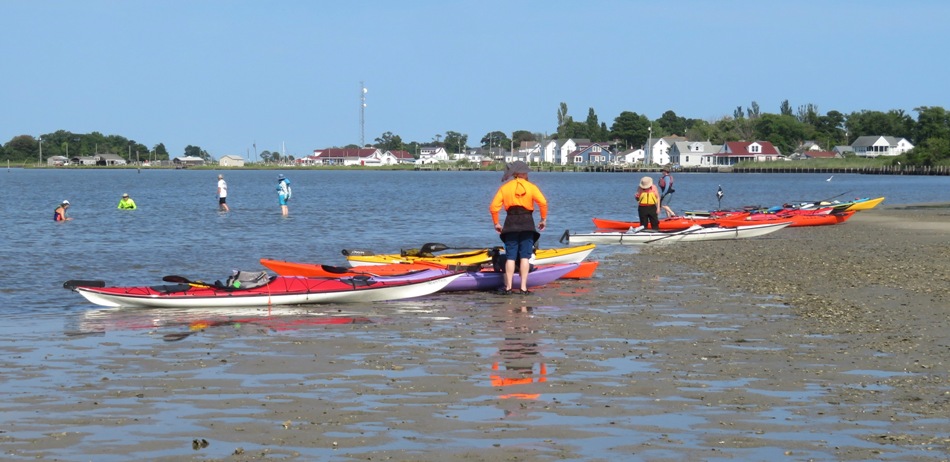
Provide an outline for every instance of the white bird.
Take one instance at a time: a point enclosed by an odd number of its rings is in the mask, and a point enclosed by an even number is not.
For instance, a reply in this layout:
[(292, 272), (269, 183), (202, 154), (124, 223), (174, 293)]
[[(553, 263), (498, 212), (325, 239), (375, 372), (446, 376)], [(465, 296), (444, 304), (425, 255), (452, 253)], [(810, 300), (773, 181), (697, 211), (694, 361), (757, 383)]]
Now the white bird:
[(827, 179), (825, 180), (829, 182), (832, 180), (833, 176), (834, 175), (831, 176)]

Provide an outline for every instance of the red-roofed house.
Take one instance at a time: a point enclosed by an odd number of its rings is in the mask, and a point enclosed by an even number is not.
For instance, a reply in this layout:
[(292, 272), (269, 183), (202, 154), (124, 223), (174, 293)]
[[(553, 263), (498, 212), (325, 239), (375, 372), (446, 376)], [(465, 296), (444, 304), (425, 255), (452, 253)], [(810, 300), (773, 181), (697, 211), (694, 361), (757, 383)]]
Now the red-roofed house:
[(779, 151), (769, 141), (755, 141), (751, 142), (741, 141), (724, 143), (720, 151), (714, 154), (702, 156), (703, 166), (731, 166), (744, 161), (750, 161), (759, 162), (780, 160), (784, 158)]

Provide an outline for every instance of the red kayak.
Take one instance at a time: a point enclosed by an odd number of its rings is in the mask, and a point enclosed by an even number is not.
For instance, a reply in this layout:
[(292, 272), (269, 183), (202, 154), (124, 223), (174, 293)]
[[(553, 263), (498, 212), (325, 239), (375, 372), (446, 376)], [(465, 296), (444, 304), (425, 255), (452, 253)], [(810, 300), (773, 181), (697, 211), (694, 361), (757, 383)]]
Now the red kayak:
[(855, 212), (844, 212), (842, 213), (820, 214), (803, 215), (801, 214), (753, 214), (741, 219), (723, 219), (719, 221), (720, 225), (728, 227), (775, 222), (780, 222), (791, 221), (790, 227), (818, 226), (831, 225), (843, 223), (849, 219)]
[[(739, 219), (748, 216), (749, 212), (731, 212), (720, 215), (716, 214), (700, 217), (691, 216), (683, 217), (672, 217), (659, 220), (660, 225), (659, 229), (662, 231), (684, 230), (696, 225), (703, 226), (711, 226), (718, 225), (722, 226), (722, 219)], [(598, 218), (592, 218), (595, 227), (602, 230), (617, 230), (624, 231), (641, 226), (639, 222), (629, 221), (610, 220)]]

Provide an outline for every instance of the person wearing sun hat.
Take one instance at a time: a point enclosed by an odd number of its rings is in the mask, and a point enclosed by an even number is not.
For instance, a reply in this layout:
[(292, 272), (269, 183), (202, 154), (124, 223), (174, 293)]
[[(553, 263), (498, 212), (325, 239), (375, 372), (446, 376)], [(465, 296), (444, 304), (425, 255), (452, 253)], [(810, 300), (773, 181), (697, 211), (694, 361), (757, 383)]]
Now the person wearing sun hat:
[[(506, 253), (504, 287), (500, 293), (507, 294), (512, 293), (513, 278), (517, 261), (521, 280), (520, 294), (530, 294), (527, 284), (530, 267), (529, 262), (534, 246), (540, 235), (537, 230), (545, 230), (548, 211), (548, 205), (545, 197), (537, 186), (528, 181), (529, 166), (523, 160), (507, 164), (502, 180), (503, 184), (496, 193), (489, 208), (495, 229), (504, 243)], [(536, 228), (532, 215), (536, 204), (540, 210), (540, 222)], [(499, 220), (499, 214), (502, 208), (507, 212), (503, 226)]]
[(660, 197), (651, 177), (645, 176), (640, 180), (635, 197), (638, 203), (638, 210), (640, 226), (644, 228), (649, 224), (650, 228), (654, 230), (659, 230)]
[(283, 216), (287, 216), (289, 212), (288, 209), (288, 202), (291, 198), (292, 192), (290, 185), (290, 180), (282, 174), (278, 174), (276, 190), (278, 195), (279, 203)]
[(121, 210), (134, 210), (137, 208), (135, 202), (130, 197), (128, 193), (124, 193), (121, 198), (118, 204), (117, 208)]
[(67, 221), (73, 219), (71, 218), (67, 217), (67, 210), (70, 206), (70, 202), (67, 200), (63, 200), (59, 206), (54, 210), (54, 221)]

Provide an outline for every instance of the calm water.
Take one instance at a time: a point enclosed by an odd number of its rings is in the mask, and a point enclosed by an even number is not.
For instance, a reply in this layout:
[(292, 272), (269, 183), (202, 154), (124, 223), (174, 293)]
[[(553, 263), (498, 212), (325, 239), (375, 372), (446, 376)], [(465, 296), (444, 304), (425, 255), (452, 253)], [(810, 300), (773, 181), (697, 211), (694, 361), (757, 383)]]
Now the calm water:
[[(434, 241), (457, 247), (478, 247), (498, 244), (486, 208), (501, 179), (498, 172), (386, 172), (284, 171), (293, 180), (294, 196), (287, 219), (280, 216), (275, 189), (277, 171), (225, 171), (231, 213), (217, 212), (216, 172), (185, 170), (8, 170), (0, 172), (0, 217), (3, 246), (0, 250), (6, 269), (0, 294), (10, 306), (19, 307), (13, 316), (87, 309), (87, 302), (60, 287), (66, 279), (101, 279), (116, 286), (152, 283), (169, 274), (212, 280), (225, 277), (232, 269), (260, 269), (260, 257), (339, 264), (346, 263), (339, 251), (345, 248), (364, 248), (389, 252)], [(748, 205), (774, 205), (789, 201), (886, 196), (885, 204), (950, 201), (950, 178), (840, 175), (826, 182), (827, 175), (793, 174), (676, 174), (675, 211), (716, 209), (716, 188), (723, 186), (723, 209)], [(640, 175), (613, 173), (534, 173), (531, 177), (542, 189), (550, 202), (549, 230), (542, 238), (542, 246), (559, 247), (557, 239), (564, 230), (592, 230), (591, 217), (637, 219), (631, 196)], [(71, 201), (70, 223), (52, 222), (52, 211), (63, 198)], [(138, 211), (120, 211), (115, 208), (122, 193), (127, 192), (138, 202)]]
[[(6, 362), (4, 390), (21, 403), (39, 396), (82, 402), (87, 384), (99, 383), (104, 368), (139, 347), (146, 349), (162, 345), (173, 359), (207, 352), (189, 351), (190, 341), (163, 343), (162, 332), (190, 335), (189, 322), (210, 318), (196, 310), (103, 310), (61, 287), (66, 279), (101, 279), (116, 285), (153, 284), (169, 273), (202, 280), (222, 279), (233, 269), (260, 270), (259, 257), (342, 264), (341, 248), (363, 248), (389, 252), (434, 241), (457, 247), (482, 247), (498, 244), (486, 208), (501, 179), (497, 172), (364, 172), (284, 171), (293, 181), (294, 195), (288, 218), (281, 217), (274, 188), (278, 171), (225, 171), (231, 213), (217, 212), (216, 172), (181, 170), (11, 170), (0, 172), (0, 257), (4, 263), (0, 299), (5, 310), (0, 327), (0, 340), (18, 353)], [(886, 204), (950, 201), (950, 178), (837, 175), (829, 182), (824, 175), (677, 174), (674, 211), (715, 209), (718, 185), (724, 190), (723, 208), (823, 199), (887, 196)], [(334, 335), (324, 330), (306, 331), (300, 321), (318, 326), (353, 315), (352, 322), (382, 320), (377, 329), (344, 331), (388, 350), (402, 342), (384, 324), (426, 320), (427, 329), (452, 329), (454, 322), (466, 323), (469, 346), (487, 364), (496, 359), (496, 344), (513, 336), (499, 333), (491, 313), (507, 311), (503, 298), (472, 294), (447, 297), (353, 307), (332, 306), (279, 308), (258, 327), (278, 331), (301, 329), (296, 335)], [(531, 176), (551, 202), (550, 229), (542, 238), (542, 246), (555, 247), (563, 230), (592, 230), (591, 216), (636, 219), (631, 197), (639, 174), (536, 173)], [(87, 460), (82, 454), (98, 452), (103, 441), (139, 442), (160, 440), (185, 421), (201, 429), (187, 400), (166, 407), (146, 408), (151, 425), (146, 432), (131, 426), (71, 428), (87, 435), (80, 443), (56, 454), (63, 460)], [(669, 429), (681, 429), (671, 439), (696, 438), (686, 446), (703, 446), (690, 427), (719, 418), (700, 409), (664, 417), (666, 425), (651, 430), (643, 427), (638, 435), (645, 440), (667, 440)], [(584, 281), (569, 281), (571, 295), (556, 306), (537, 307), (525, 332), (539, 332), (556, 325), (557, 312), (581, 309)], [(540, 409), (538, 403), (509, 401), (511, 414), (532, 426), (562, 425), (562, 415)], [(593, 438), (582, 436), (565, 442), (589, 458), (604, 458), (608, 447), (628, 444), (629, 434)], [(496, 424), (496, 409), (456, 402), (453, 407), (461, 420)], [(230, 374), (245, 383), (299, 382), (297, 377), (242, 374), (237, 366), (220, 365), (209, 373)], [(428, 346), (469, 366), (478, 360), (452, 345), (452, 334)], [(610, 382), (650, 365), (625, 357), (599, 379)], [(136, 453), (141, 460), (165, 456), (186, 458), (194, 452), (186, 444)], [(589, 345), (549, 345), (532, 339), (548, 360), (587, 349)], [(766, 460), (782, 457), (775, 445), (748, 451), (732, 450), (727, 457)], [(38, 419), (27, 405), (8, 404), (2, 413), (13, 421), (27, 423)], [(344, 389), (331, 400), (347, 400), (358, 411), (381, 397), (353, 396)], [(71, 200), (70, 222), (52, 222), (52, 210), (63, 199)], [(248, 348), (241, 338), (220, 335), (214, 340), (222, 350)], [(129, 192), (140, 208), (134, 212), (115, 209), (122, 193)], [(584, 380), (579, 371), (551, 371), (551, 380)], [(858, 438), (839, 434), (827, 446), (865, 444)], [(32, 437), (28, 424), (6, 435), (19, 441)], [(635, 249), (601, 246), (593, 257)], [(231, 448), (214, 442), (215, 457), (226, 458)], [(490, 439), (456, 442), (476, 449)], [(99, 455), (96, 460), (124, 460), (122, 455)], [(611, 277), (609, 260), (597, 277)], [(39, 425), (40, 431), (52, 434), (63, 429)], [(409, 444), (411, 434), (387, 444)], [(477, 402), (495, 398), (493, 389), (485, 387), (486, 397)], [(129, 412), (112, 406), (107, 411), (122, 416)], [(73, 336), (78, 330), (104, 336)], [(310, 448), (309, 456), (331, 454)], [(574, 396), (559, 396), (562, 401), (582, 400)], [(244, 335), (259, 335), (245, 327)], [(86, 421), (80, 410), (75, 420)]]

